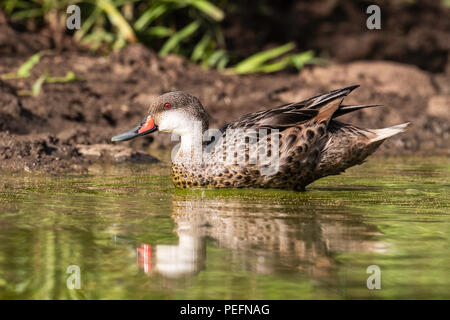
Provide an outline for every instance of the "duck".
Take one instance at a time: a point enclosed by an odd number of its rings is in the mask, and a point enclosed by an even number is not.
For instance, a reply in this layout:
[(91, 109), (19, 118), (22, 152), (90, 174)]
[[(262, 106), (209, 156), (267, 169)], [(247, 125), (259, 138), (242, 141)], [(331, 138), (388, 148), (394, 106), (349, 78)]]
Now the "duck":
[(294, 102), (248, 114), (217, 129), (209, 129), (209, 116), (199, 99), (192, 95), (181, 91), (169, 92), (161, 95), (151, 102), (146, 117), (134, 128), (111, 138), (113, 142), (130, 140), (157, 131), (169, 133), (181, 140), (172, 151), (172, 182), (176, 188), (271, 188), (305, 191), (306, 186), (319, 179), (326, 176), (339, 174), (351, 167), (362, 163), (387, 139), (405, 131), (410, 122), (379, 129), (367, 129), (335, 120), (340, 116), (360, 110), (380, 106), (375, 104), (369, 105), (343, 105), (344, 98), (360, 85), (354, 85), (318, 95), (302, 101)]

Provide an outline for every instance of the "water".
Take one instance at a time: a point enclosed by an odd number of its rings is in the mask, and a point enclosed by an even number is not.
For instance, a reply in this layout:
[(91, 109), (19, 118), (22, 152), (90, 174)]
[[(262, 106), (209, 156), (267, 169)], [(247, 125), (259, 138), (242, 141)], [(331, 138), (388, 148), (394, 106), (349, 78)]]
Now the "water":
[[(342, 175), (323, 179), (311, 185), (306, 193), (271, 190), (226, 190), (188, 191), (172, 189), (167, 165), (93, 167), (89, 175), (46, 176), (37, 174), (0, 174), (0, 299), (267, 299), (450, 298), (450, 158), (436, 158), (373, 158), (366, 164), (351, 169)], [(381, 272), (381, 290), (368, 290), (366, 282), (369, 275), (366, 271), (369, 265), (377, 265)], [(81, 289), (68, 290), (67, 280), (72, 275), (66, 271), (71, 264), (80, 267)]]

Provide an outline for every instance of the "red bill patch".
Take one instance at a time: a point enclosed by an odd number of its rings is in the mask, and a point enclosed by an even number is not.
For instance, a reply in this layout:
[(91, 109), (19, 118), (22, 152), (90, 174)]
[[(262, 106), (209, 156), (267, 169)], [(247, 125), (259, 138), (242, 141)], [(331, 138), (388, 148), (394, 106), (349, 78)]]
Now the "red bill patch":
[(155, 127), (153, 116), (149, 115), (146, 120), (145, 122), (138, 131), (138, 133), (142, 133), (152, 129)]
[(136, 248), (139, 268), (140, 268), (144, 269), (145, 273), (148, 273), (151, 269), (151, 245), (149, 244), (141, 244), (140, 247)]

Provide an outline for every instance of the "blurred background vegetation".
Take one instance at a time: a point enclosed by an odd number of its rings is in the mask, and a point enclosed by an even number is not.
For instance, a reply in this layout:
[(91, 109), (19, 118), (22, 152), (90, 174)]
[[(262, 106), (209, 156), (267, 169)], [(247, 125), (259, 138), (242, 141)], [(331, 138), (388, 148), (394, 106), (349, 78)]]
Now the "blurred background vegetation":
[[(77, 43), (96, 52), (106, 53), (123, 47), (130, 43), (141, 43), (157, 52), (162, 56), (169, 54), (181, 55), (208, 68), (227, 69), (239, 74), (258, 72), (273, 72), (289, 68), (300, 69), (307, 64), (315, 64), (336, 57), (342, 61), (366, 59), (378, 59), (399, 61), (414, 64), (428, 71), (440, 71), (447, 62), (449, 49), (441, 31), (449, 28), (445, 14), (450, 6), (450, 0), (429, 1), (425, 0), (324, 0), (320, 1), (308, 0), (303, 1), (237, 0), (151, 0), (145, 1), (127, 0), (2, 0), (0, 7), (11, 22), (24, 24), (28, 30), (49, 28), (55, 43), (60, 42), (61, 37), (70, 33)], [(365, 22), (367, 6), (374, 3), (382, 8), (383, 30), (368, 32)], [(71, 31), (66, 29), (67, 7), (74, 4), (81, 8), (81, 30)], [(379, 39), (381, 34), (387, 41)], [(429, 30), (435, 25), (436, 31)]]
[[(206, 67), (225, 69), (233, 63), (231, 70), (240, 74), (256, 72), (274, 72), (290, 67), (301, 69), (305, 64), (321, 62), (312, 51), (293, 53), (296, 44), (292, 42), (256, 53), (243, 60), (232, 56), (228, 50), (222, 30), (222, 23), (226, 15), (240, 9), (237, 1), (219, 0), (215, 1), (205, 0), (156, 0), (148, 1), (126, 0), (36, 0), (32, 1), (6, 0), (1, 5), (5, 13), (14, 21), (25, 21), (29, 27), (34, 28), (45, 25), (50, 26), (55, 36), (70, 32), (66, 27), (66, 18), (72, 14), (66, 13), (67, 6), (75, 4), (81, 8), (81, 28), (73, 32), (75, 40), (95, 51), (107, 52), (121, 48), (130, 43), (140, 42), (158, 52), (162, 56), (172, 53), (183, 56)], [(261, 9), (265, 5), (264, 0)]]

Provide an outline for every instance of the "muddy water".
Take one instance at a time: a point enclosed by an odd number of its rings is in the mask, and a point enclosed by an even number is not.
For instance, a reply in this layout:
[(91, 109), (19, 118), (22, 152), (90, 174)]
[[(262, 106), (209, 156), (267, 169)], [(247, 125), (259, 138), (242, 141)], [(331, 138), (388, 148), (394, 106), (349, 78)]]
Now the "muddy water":
[[(125, 167), (92, 167), (90, 175), (72, 175), (52, 177), (35, 174), (16, 174), (4, 173), (0, 175), (0, 298), (46, 299), (248, 299), (397, 298), (450, 298), (450, 160), (442, 158), (376, 158), (339, 176), (323, 179), (311, 185), (306, 193), (270, 190), (186, 191), (172, 189), (167, 166), (156, 165)], [(368, 290), (367, 285), (367, 267), (377, 265), (381, 274), (379, 290)], [(77, 267), (80, 272), (80, 289), (67, 289), (76, 284)]]

